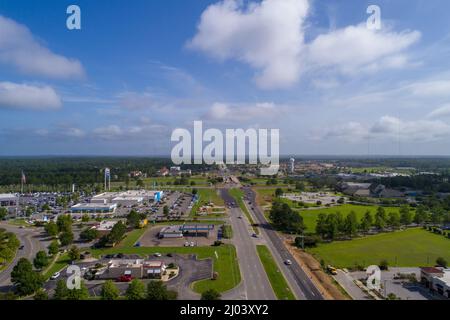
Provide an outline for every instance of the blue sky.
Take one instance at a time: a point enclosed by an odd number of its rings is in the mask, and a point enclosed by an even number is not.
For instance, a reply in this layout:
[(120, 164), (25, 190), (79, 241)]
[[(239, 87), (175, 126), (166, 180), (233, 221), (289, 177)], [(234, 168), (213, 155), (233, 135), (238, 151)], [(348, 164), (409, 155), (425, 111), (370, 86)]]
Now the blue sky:
[[(108, 1), (50, 1), (0, 0), (0, 155), (101, 155), (144, 155), (169, 154), (171, 149), (170, 134), (177, 127), (191, 129), (194, 120), (203, 120), (206, 127), (219, 128), (279, 128), (282, 154), (343, 154), (450, 155), (450, 26), (448, 1), (390, 1), (274, 0), (254, 1), (158, 0)], [(76, 3), (81, 9), (81, 30), (67, 30), (66, 25), (66, 7)], [(381, 8), (382, 29), (377, 31), (366, 29), (368, 4), (376, 4)]]

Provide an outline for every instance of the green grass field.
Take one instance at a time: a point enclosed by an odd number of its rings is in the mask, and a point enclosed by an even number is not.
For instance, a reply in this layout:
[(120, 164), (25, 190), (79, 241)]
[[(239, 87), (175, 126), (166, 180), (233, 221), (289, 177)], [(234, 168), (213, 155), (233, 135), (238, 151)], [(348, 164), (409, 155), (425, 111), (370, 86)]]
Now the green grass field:
[[(366, 211), (370, 211), (373, 217), (378, 207), (374, 205), (372, 206), (356, 205), (348, 204), (323, 209), (297, 210), (297, 206), (292, 208), (298, 211), (303, 218), (306, 228), (306, 232), (311, 233), (315, 233), (316, 223), (319, 214), (324, 213), (326, 214), (340, 212), (345, 218), (353, 210), (357, 216), (358, 221), (363, 217)], [(400, 208), (396, 207), (384, 207), (386, 214), (392, 211), (396, 211), (398, 212)]]
[(136, 229), (129, 232), (126, 236), (117, 246), (118, 248), (127, 247), (132, 247), (141, 237), (145, 232), (147, 230), (148, 226), (147, 227), (140, 229)]
[(217, 190), (213, 189), (197, 189), (199, 197), (199, 201), (194, 205), (191, 211), (190, 216), (193, 217), (196, 215), (200, 207), (206, 205), (210, 202), (217, 206), (224, 206), (224, 202), (222, 198), (218, 194)]
[(288, 285), (283, 275), (279, 269), (274, 259), (267, 246), (263, 245), (257, 245), (257, 251), (260, 259), (263, 265), (270, 282), (275, 294), (279, 300), (295, 300), (295, 297)]
[(390, 266), (408, 267), (429, 266), (433, 266), (438, 257), (443, 257), (450, 262), (450, 240), (441, 235), (437, 235), (423, 229), (418, 228), (407, 230), (370, 236), (349, 241), (335, 242), (328, 244), (320, 244), (318, 247), (307, 250), (319, 259), (323, 259), (325, 263), (342, 268), (350, 268), (356, 265), (368, 266), (374, 264), (379, 264), (382, 259), (388, 260)]
[(44, 278), (48, 280), (54, 273), (60, 271), (66, 266), (70, 263), (70, 260), (67, 253), (66, 253), (59, 256), (56, 261), (52, 262), (53, 264), (48, 268), (47, 268), (43, 274)]
[(92, 254), (97, 257), (101, 255), (117, 253), (146, 255), (153, 254), (158, 252), (162, 254), (170, 253), (187, 254), (197, 254), (198, 259), (213, 258), (214, 272), (218, 272), (218, 278), (215, 280), (208, 279), (199, 281), (193, 284), (193, 290), (199, 293), (209, 289), (214, 289), (220, 292), (224, 292), (233, 288), (239, 284), (241, 280), (241, 277), (239, 267), (237, 260), (235, 247), (231, 245), (225, 245), (218, 247), (134, 247), (130, 247), (99, 249), (92, 250)]

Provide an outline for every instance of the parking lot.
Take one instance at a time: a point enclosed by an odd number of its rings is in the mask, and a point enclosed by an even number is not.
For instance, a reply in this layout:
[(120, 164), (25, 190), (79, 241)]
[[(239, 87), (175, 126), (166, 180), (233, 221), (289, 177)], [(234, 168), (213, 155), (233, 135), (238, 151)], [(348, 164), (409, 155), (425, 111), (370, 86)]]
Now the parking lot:
[[(168, 191), (165, 195), (164, 200), (159, 203), (154, 204), (150, 209), (151, 214), (150, 219), (159, 221), (160, 220), (171, 219), (175, 220), (184, 218), (188, 217), (192, 208), (193, 203), (191, 194), (179, 192), (180, 191)], [(163, 211), (166, 205), (169, 209), (169, 214), (166, 218)]]
[(148, 247), (184, 247), (188, 242), (190, 246), (192, 242), (196, 246), (209, 246), (213, 244), (218, 238), (218, 233), (220, 229), (220, 226), (215, 226), (214, 230), (210, 231), (210, 235), (208, 238), (199, 236), (199, 237), (168, 238), (160, 239), (158, 236), (159, 232), (166, 226), (153, 226), (155, 227), (148, 228), (139, 241), (141, 246)]

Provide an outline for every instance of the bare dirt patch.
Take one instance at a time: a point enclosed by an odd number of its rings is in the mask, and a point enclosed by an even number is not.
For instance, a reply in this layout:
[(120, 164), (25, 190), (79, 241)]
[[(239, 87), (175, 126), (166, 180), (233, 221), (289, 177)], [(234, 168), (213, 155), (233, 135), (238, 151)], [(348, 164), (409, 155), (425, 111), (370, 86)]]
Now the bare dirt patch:
[(314, 283), (323, 295), (325, 299), (330, 300), (347, 300), (350, 298), (340, 291), (340, 290), (334, 282), (332, 278), (323, 271), (321, 267), (319, 262), (311, 255), (291, 245), (292, 241), (288, 240), (285, 240), (284, 243), (285, 246), (294, 257), (299, 264), (306, 273)]

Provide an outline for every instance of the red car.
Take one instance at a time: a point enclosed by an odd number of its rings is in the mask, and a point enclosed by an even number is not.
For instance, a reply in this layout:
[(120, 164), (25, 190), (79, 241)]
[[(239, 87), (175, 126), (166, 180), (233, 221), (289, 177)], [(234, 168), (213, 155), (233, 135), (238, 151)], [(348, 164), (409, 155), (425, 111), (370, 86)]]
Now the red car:
[(117, 280), (119, 282), (131, 282), (133, 279), (134, 278), (130, 275), (124, 275), (120, 276)]

